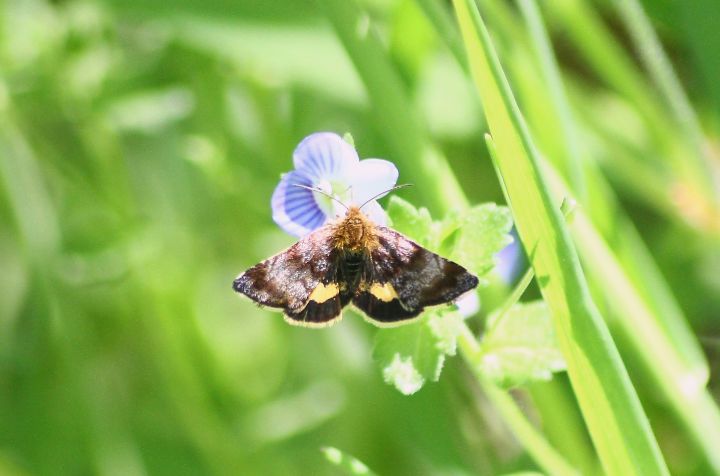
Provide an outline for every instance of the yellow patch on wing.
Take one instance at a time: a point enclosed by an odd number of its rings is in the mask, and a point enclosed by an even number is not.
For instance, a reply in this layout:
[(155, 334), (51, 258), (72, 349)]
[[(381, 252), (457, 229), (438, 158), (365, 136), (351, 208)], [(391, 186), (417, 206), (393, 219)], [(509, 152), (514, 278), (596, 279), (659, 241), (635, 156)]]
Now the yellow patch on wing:
[(331, 283), (326, 286), (322, 283), (319, 283), (312, 292), (309, 297), (309, 299), (319, 304), (326, 302), (328, 300), (333, 298), (339, 294), (339, 289), (336, 283)]
[(390, 282), (383, 283), (385, 284), (374, 283), (371, 285), (369, 290), (370, 294), (381, 301), (386, 302), (390, 302), (395, 299), (398, 299), (398, 295), (393, 287)]

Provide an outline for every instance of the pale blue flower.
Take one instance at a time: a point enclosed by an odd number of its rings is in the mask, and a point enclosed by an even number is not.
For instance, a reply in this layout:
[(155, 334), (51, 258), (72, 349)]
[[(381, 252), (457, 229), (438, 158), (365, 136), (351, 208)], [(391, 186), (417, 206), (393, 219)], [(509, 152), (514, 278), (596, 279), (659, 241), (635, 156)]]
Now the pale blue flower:
[(480, 300), (478, 294), (476, 290), (473, 290), (458, 298), (455, 304), (457, 307), (457, 311), (463, 318), (467, 318), (472, 316), (476, 314), (480, 309)]
[(371, 199), (361, 210), (372, 220), (382, 225), (386, 225), (387, 219), (384, 211), (373, 197), (392, 188), (397, 183), (398, 171), (394, 164), (388, 161), (379, 159), (368, 159), (360, 160), (355, 148), (335, 133), (322, 132), (309, 135), (298, 145), (293, 154), (294, 170), (284, 175), (273, 194), (271, 202), (274, 221), (285, 231), (296, 236), (303, 236), (323, 225), (328, 221), (344, 215), (347, 209), (321, 193), (295, 186), (300, 185), (317, 188), (331, 195), (346, 205), (361, 205)]
[(516, 282), (521, 272), (526, 266), (525, 260), (515, 226), (511, 231), (512, 242), (495, 255), (496, 263), (495, 272), (505, 284), (511, 285)]

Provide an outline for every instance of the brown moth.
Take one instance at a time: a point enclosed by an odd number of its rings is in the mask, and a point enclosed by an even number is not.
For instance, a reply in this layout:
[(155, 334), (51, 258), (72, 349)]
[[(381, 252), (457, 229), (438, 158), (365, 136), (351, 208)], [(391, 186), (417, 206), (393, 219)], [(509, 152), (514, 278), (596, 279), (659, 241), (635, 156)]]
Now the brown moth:
[(400, 325), (416, 317), (427, 307), (451, 302), (477, 286), (478, 278), (459, 265), (427, 250), (396, 231), (374, 223), (356, 206), (350, 206), (345, 216), (327, 224), (302, 238), (288, 249), (250, 268), (234, 280), (233, 289), (261, 305), (283, 310), (286, 321), (291, 324), (309, 327), (325, 327), (341, 320), (343, 307), (351, 304), (364, 313), (370, 323), (380, 326)]

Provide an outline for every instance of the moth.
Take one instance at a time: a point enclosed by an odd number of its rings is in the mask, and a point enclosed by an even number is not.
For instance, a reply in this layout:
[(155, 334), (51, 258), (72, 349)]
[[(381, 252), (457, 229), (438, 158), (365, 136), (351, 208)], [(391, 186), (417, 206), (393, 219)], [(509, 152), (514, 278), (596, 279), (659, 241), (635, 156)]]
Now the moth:
[(398, 326), (418, 316), (427, 307), (451, 302), (477, 286), (479, 280), (463, 267), (424, 248), (393, 229), (373, 223), (361, 210), (362, 206), (349, 206), (345, 215), (305, 236), (289, 248), (248, 269), (234, 280), (233, 289), (261, 305), (282, 310), (286, 321), (294, 325), (317, 328), (331, 325), (341, 320), (343, 308), (350, 304), (361, 311), (369, 322), (381, 327)]

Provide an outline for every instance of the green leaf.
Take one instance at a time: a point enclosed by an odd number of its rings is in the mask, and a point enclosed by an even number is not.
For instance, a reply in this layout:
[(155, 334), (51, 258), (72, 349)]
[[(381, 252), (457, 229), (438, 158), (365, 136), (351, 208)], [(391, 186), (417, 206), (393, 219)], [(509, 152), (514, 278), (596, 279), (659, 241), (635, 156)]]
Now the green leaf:
[(511, 213), (506, 207), (490, 203), (474, 207), (464, 212), (462, 216), (462, 225), (459, 230), (456, 242), (450, 258), (461, 264), (479, 277), (483, 276), (492, 270), (495, 265), (495, 255), (513, 241), (509, 234), (512, 224)]
[[(409, 395), (420, 390), (426, 381), (437, 381), (440, 375), (446, 353), (454, 353), (458, 329), (453, 330), (452, 320), (443, 323), (442, 309), (427, 313), (414, 323), (395, 328), (379, 330), (375, 336), (374, 359), (380, 364), (385, 382), (395, 386), (402, 394)], [(387, 209), (394, 228), (413, 239), (423, 246), (433, 246), (436, 227), (427, 209), (419, 208), (396, 196), (392, 196)]]
[(428, 381), (437, 381), (440, 376), (446, 355), (455, 355), (457, 338), (461, 330), (462, 316), (453, 310), (439, 309), (428, 312), (416, 322), (399, 327), (379, 330), (376, 335), (373, 356), (381, 367), (385, 382), (394, 386), (397, 390), (406, 395), (414, 394)]
[(508, 388), (519, 386), (532, 381), (552, 379), (552, 373), (565, 370), (565, 361), (558, 346), (547, 305), (542, 300), (530, 303), (517, 303), (502, 315), (495, 313), (488, 319), (488, 329), (485, 333), (480, 344), (480, 358), (478, 364), (484, 375), (501, 387)]
[(423, 246), (429, 246), (429, 243), (433, 228), (433, 222), (428, 210), (425, 208), (417, 208), (407, 201), (397, 196), (391, 196), (388, 204), (387, 211), (392, 223), (392, 227), (398, 231), (410, 237)]
[(352, 456), (334, 447), (324, 447), (321, 450), (326, 459), (331, 463), (341, 469), (343, 474), (347, 474), (352, 476), (359, 475), (372, 476), (376, 474), (367, 467), (363, 462)]
[[(494, 267), (494, 255), (512, 240), (508, 235), (511, 225), (510, 213), (506, 208), (491, 204), (485, 204), (460, 212), (452, 212), (442, 221), (434, 222), (426, 208), (419, 208), (394, 195), (387, 208), (393, 227), (419, 243), (434, 251), (441, 247), (441, 243), (453, 238), (452, 251), (447, 256), (472, 270), (482, 270), (483, 275)], [(446, 355), (455, 355), (457, 340), (462, 324), (462, 315), (450, 306), (444, 306), (427, 312), (417, 322), (392, 329), (383, 329), (377, 332), (375, 339), (374, 357), (381, 367), (385, 381), (394, 386), (402, 393), (408, 395), (416, 392), (428, 381), (438, 381)]]
[(512, 241), (510, 230), (512, 226), (512, 215), (506, 207), (491, 203), (482, 204), (462, 211), (454, 210), (440, 221), (433, 221), (427, 209), (423, 207), (419, 208), (394, 195), (390, 200), (387, 210), (394, 228), (420, 244), (457, 262), (479, 276), (487, 274), (495, 265), (494, 256)]
[(451, 253), (457, 240), (458, 231), (463, 226), (463, 221), (464, 213), (456, 209), (450, 211), (440, 222), (436, 224), (436, 236), (438, 244), (439, 244), (441, 253)]

